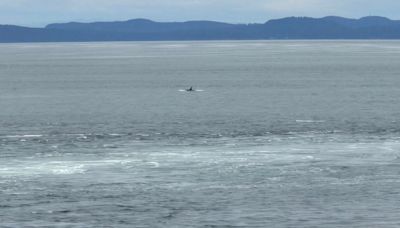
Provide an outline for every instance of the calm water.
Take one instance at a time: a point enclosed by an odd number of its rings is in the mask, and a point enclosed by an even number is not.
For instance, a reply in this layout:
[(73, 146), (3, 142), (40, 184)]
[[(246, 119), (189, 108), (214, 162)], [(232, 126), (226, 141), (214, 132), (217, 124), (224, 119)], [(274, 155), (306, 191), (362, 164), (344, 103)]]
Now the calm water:
[[(322, 42), (312, 41), (260, 42), (79, 43), (69, 44), (0, 44), (0, 227), (279, 227), (400, 227), (400, 41), (356, 41)], [(180, 91), (192, 85), (202, 91), (189, 93)]]

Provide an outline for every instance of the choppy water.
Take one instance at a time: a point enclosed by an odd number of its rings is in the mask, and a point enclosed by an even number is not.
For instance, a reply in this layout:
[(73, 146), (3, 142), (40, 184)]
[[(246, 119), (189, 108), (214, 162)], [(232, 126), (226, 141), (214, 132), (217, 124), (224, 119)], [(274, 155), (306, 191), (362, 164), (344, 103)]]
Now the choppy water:
[[(400, 227), (400, 202), (400, 41), (322, 41), (259, 42), (84, 43), (66, 44), (0, 44), (0, 227), (279, 227)], [(190, 93), (180, 91), (190, 86), (203, 91)]]

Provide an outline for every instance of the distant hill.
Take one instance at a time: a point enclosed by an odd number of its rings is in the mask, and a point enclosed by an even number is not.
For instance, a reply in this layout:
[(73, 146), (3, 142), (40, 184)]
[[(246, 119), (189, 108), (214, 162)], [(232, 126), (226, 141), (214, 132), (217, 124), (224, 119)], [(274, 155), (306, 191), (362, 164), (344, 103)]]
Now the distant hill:
[(57, 42), (80, 41), (148, 41), (191, 40), (240, 40), (271, 39), (400, 39), (400, 21), (375, 16), (365, 17), (358, 19), (351, 19), (333, 16), (321, 18), (299, 17), (293, 17), (271, 20), (263, 24), (233, 24), (210, 21), (164, 22), (156, 22), (145, 19), (135, 19), (126, 21), (81, 23), (77, 22), (50, 24), (43, 28), (32, 28), (9, 25), (0, 25), (0, 42)]

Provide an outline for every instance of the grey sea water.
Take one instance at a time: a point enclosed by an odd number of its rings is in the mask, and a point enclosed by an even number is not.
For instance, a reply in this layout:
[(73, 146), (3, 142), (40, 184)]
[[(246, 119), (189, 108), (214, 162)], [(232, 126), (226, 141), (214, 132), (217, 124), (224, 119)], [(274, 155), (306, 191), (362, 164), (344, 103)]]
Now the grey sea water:
[[(0, 44), (0, 227), (400, 227), (400, 41), (255, 41), (251, 42), (181, 42)], [(200, 92), (181, 92), (191, 86)]]

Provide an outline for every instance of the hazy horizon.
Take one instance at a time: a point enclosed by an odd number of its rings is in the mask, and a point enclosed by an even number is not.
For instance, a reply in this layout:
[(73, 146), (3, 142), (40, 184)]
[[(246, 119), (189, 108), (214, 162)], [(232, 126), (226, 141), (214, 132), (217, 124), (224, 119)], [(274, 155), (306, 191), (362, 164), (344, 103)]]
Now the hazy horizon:
[(321, 17), (333, 15), (349, 18), (358, 18), (366, 16), (376, 15), (390, 18), (395, 20), (399, 18), (397, 10), (400, 6), (400, 2), (391, 0), (373, 1), (349, 0), (345, 1), (321, 0), (253, 0), (249, 3), (236, 0), (231, 1), (225, 0), (206, 0), (202, 1), (194, 0), (172, 0), (168, 1), (158, 0), (150, 2), (135, 0), (118, 0), (114, 1), (94, 0), (37, 0), (34, 5), (31, 0), (2, 0), (0, 4), (0, 24), (9, 24), (33, 27), (42, 27), (50, 23), (55, 23), (75, 21), (83, 22), (102, 21), (120, 21), (138, 18), (147, 18), (158, 22), (173, 21), (210, 20), (231, 23), (261, 23), (273, 19), (294, 16)]
[(379, 15), (367, 15), (359, 17), (348, 17), (337, 15), (327, 15), (318, 17), (306, 16), (295, 16), (291, 15), (293, 16), (280, 17), (276, 18), (270, 18), (263, 21), (257, 22), (236, 22), (222, 21), (202, 19), (190, 20), (173, 20), (169, 21), (165, 20), (166, 21), (157, 20), (150, 18), (140, 18), (142, 17), (135, 18), (117, 19), (90, 21), (82, 21), (76, 20), (64, 21), (60, 21), (50, 22), (46, 24), (39, 26), (33, 26), (17, 24), (1, 24), (0, 22), (0, 25), (11, 25), (27, 27), (38, 28), (44, 28), (48, 25), (53, 24), (58, 24), (58, 23), (62, 24), (74, 22), (79, 23), (85, 23), (108, 22), (123, 22), (133, 20), (148, 20), (159, 23), (174, 23), (174, 22), (178, 23), (194, 21), (205, 21), (225, 23), (232, 24), (262, 24), (267, 22), (271, 20), (279, 20), (285, 18), (295, 17), (300, 18), (310, 18), (319, 19), (327, 17), (339, 17), (343, 18), (359, 20), (359, 19), (367, 17), (383, 17), (392, 20), (400, 20), (398, 19), (392, 18)]

